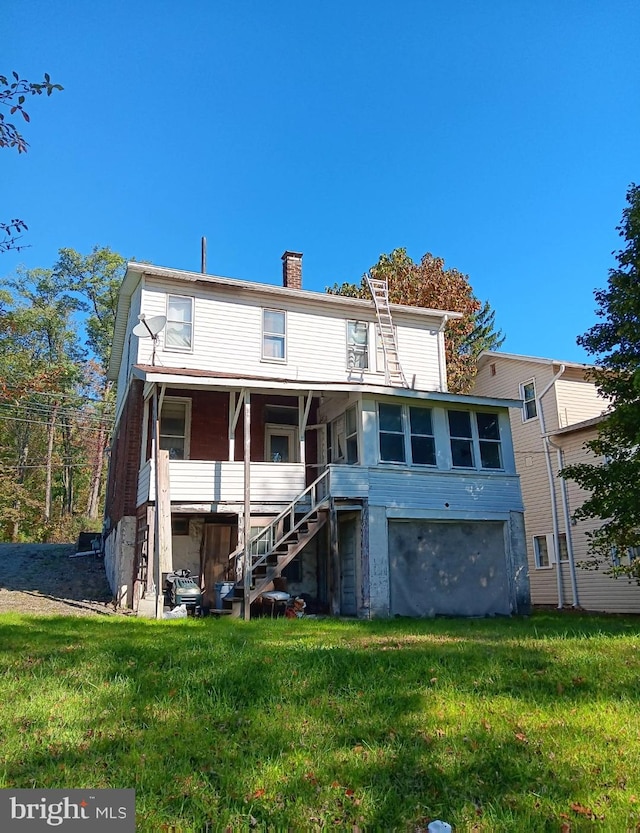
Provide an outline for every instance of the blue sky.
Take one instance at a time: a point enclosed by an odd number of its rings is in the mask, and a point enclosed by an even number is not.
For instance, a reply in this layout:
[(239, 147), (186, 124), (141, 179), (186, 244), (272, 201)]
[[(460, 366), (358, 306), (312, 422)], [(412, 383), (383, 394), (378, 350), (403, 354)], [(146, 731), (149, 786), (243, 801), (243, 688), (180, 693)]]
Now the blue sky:
[(604, 285), (621, 241), (616, 232), (629, 183), (640, 180), (640, 4), (635, 0), (416, 0), (323, 0), (187, 0), (183, 3), (140, 0), (25, 2), (4, 9), (1, 75), (15, 71), (34, 81), (47, 71), (65, 92), (30, 102), (31, 123), (23, 131), (31, 146), (27, 155), (4, 149), (0, 154), (1, 218), (23, 217), (29, 225), (28, 250), (0, 255), (0, 277), (9, 276), (18, 265), (50, 267), (62, 246), (88, 253), (93, 245), (109, 246), (123, 255), (170, 267), (200, 271), (200, 237), (207, 236), (209, 273), (272, 283), (281, 282), (281, 255), (286, 248), (304, 252), (303, 286), (320, 291), (337, 281), (356, 281), (382, 254), (402, 245), (416, 261), (428, 250), (468, 275), (477, 297), (489, 300), (507, 337), (502, 350), (578, 361), (589, 360), (574, 340), (596, 321), (593, 290)]

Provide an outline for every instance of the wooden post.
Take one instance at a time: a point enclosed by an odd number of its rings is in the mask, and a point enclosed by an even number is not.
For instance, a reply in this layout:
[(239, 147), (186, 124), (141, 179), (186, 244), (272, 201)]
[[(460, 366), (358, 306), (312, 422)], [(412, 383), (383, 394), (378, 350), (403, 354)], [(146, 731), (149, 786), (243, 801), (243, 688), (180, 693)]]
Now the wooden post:
[(158, 544), (157, 573), (156, 587), (157, 591), (157, 602), (158, 618), (162, 618), (163, 606), (163, 574), (172, 571), (172, 543), (171, 520), (170, 485), (169, 474), (169, 451), (159, 449), (157, 465), (158, 473), (156, 503), (160, 538)]
[(335, 501), (331, 498), (329, 513), (330, 543), (330, 610), (332, 616), (340, 616), (340, 568), (337, 512), (335, 506)]
[(153, 563), (153, 582), (155, 586), (155, 600), (156, 618), (162, 618), (163, 605), (162, 570), (166, 571), (166, 565), (172, 563), (171, 544), (171, 510), (169, 488), (168, 451), (160, 451), (160, 428), (161, 412), (166, 386), (162, 384), (159, 394), (157, 387), (154, 391), (153, 410), (154, 419), (153, 430), (153, 455), (155, 467), (155, 503)]
[(248, 621), (250, 617), (250, 587), (251, 583), (250, 522), (251, 511), (250, 496), (250, 474), (251, 470), (250, 461), (251, 418), (250, 411), (250, 392), (246, 390), (244, 396), (244, 541), (243, 574), (244, 619)]

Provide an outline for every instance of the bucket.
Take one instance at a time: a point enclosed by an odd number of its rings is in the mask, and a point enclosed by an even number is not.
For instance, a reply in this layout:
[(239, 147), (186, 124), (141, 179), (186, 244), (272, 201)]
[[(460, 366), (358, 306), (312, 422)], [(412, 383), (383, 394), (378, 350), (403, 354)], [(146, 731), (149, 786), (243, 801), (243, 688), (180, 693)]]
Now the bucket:
[(234, 586), (234, 582), (219, 582), (215, 584), (215, 608), (219, 610), (223, 608), (223, 601), (227, 596), (233, 592)]

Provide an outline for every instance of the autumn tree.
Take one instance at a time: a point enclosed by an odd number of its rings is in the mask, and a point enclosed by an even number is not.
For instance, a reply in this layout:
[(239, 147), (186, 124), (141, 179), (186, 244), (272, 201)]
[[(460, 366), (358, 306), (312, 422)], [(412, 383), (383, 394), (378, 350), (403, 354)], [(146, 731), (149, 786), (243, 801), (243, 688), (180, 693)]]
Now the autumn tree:
[(594, 292), (597, 305), (596, 314), (601, 320), (576, 340), (598, 363), (591, 373), (600, 394), (611, 401), (611, 407), (600, 426), (598, 438), (586, 444), (599, 459), (597, 464), (579, 464), (567, 467), (561, 472), (562, 476), (575, 481), (591, 495), (575, 513), (576, 518), (600, 520), (603, 524), (590, 535), (590, 548), (596, 567), (601, 563), (614, 564), (610, 569), (614, 574), (625, 573), (640, 580), (640, 559), (624, 559), (628, 549), (640, 547), (640, 187), (632, 183), (627, 192), (627, 205), (622, 214), (622, 224), (617, 228), (626, 245), (616, 253), (617, 267), (610, 269), (607, 288)]
[[(45, 93), (48, 97), (56, 90), (62, 91), (62, 86), (51, 82), (49, 75), (45, 73), (42, 82), (30, 82), (22, 78), (14, 71), (11, 78), (0, 75), (0, 108), (9, 109), (9, 116), (17, 114), (21, 116), (23, 121), (28, 123), (31, 119), (25, 108), (27, 98)], [(0, 223), (0, 253), (12, 250), (19, 250), (25, 247), (19, 243), (22, 232), (27, 231), (27, 226), (23, 220), (18, 218), (14, 218)], [(28, 143), (15, 123), (6, 119), (4, 111), (0, 109), (0, 148), (16, 148), (19, 154), (28, 151)]]
[[(462, 318), (449, 321), (445, 333), (448, 385), (452, 392), (466, 393), (470, 390), (475, 375), (477, 359), (483, 350), (497, 349), (504, 341), (503, 333), (495, 330), (495, 312), (491, 308), (488, 301), (481, 303), (474, 295), (468, 276), (453, 268), (445, 268), (445, 261), (427, 252), (417, 264), (410, 258), (404, 248), (399, 248), (382, 255), (370, 271), (371, 277), (387, 281), (390, 302), (405, 305), (458, 312), (462, 314)], [(360, 284), (342, 283), (327, 288), (326, 292), (352, 297), (371, 298), (366, 279), (364, 276)]]

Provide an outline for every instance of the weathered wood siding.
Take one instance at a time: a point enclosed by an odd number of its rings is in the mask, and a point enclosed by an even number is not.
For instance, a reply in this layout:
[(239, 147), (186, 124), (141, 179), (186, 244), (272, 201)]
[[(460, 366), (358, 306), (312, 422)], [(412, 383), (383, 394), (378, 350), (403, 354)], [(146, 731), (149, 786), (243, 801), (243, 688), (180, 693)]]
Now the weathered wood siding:
[[(254, 296), (235, 295), (212, 287), (181, 285), (149, 277), (145, 283), (142, 299), (143, 310), (147, 316), (166, 314), (166, 297), (169, 292), (194, 297), (193, 351), (177, 351), (165, 349), (162, 332), (158, 338), (157, 355), (163, 367), (187, 367), (203, 370), (221, 369), (239, 376), (254, 375), (277, 379), (289, 379), (330, 382), (353, 381), (377, 384), (381, 383), (381, 374), (376, 372), (375, 313), (373, 306), (360, 319), (369, 321), (369, 370), (362, 372), (347, 369), (346, 322), (354, 317), (344, 310), (328, 309), (320, 312), (316, 306), (283, 296), (281, 304), (265, 298), (264, 304)], [(428, 321), (415, 321), (409, 315), (395, 317), (400, 358), (406, 376), (417, 388), (438, 391), (440, 384), (438, 335), (434, 325), (430, 329)], [(286, 362), (262, 360), (262, 312), (264, 308), (283, 310), (287, 313), (286, 336)], [(136, 358), (139, 363), (151, 363), (152, 344), (150, 339), (138, 339)]]
[(491, 518), (523, 509), (517, 476), (495, 473), (486, 474), (476, 473), (445, 472), (434, 470), (410, 470), (384, 466), (370, 467), (339, 465), (330, 465), (330, 487), (332, 496), (336, 498), (368, 498), (371, 505), (385, 507), (386, 511), (419, 512), (444, 519), (448, 517)]

